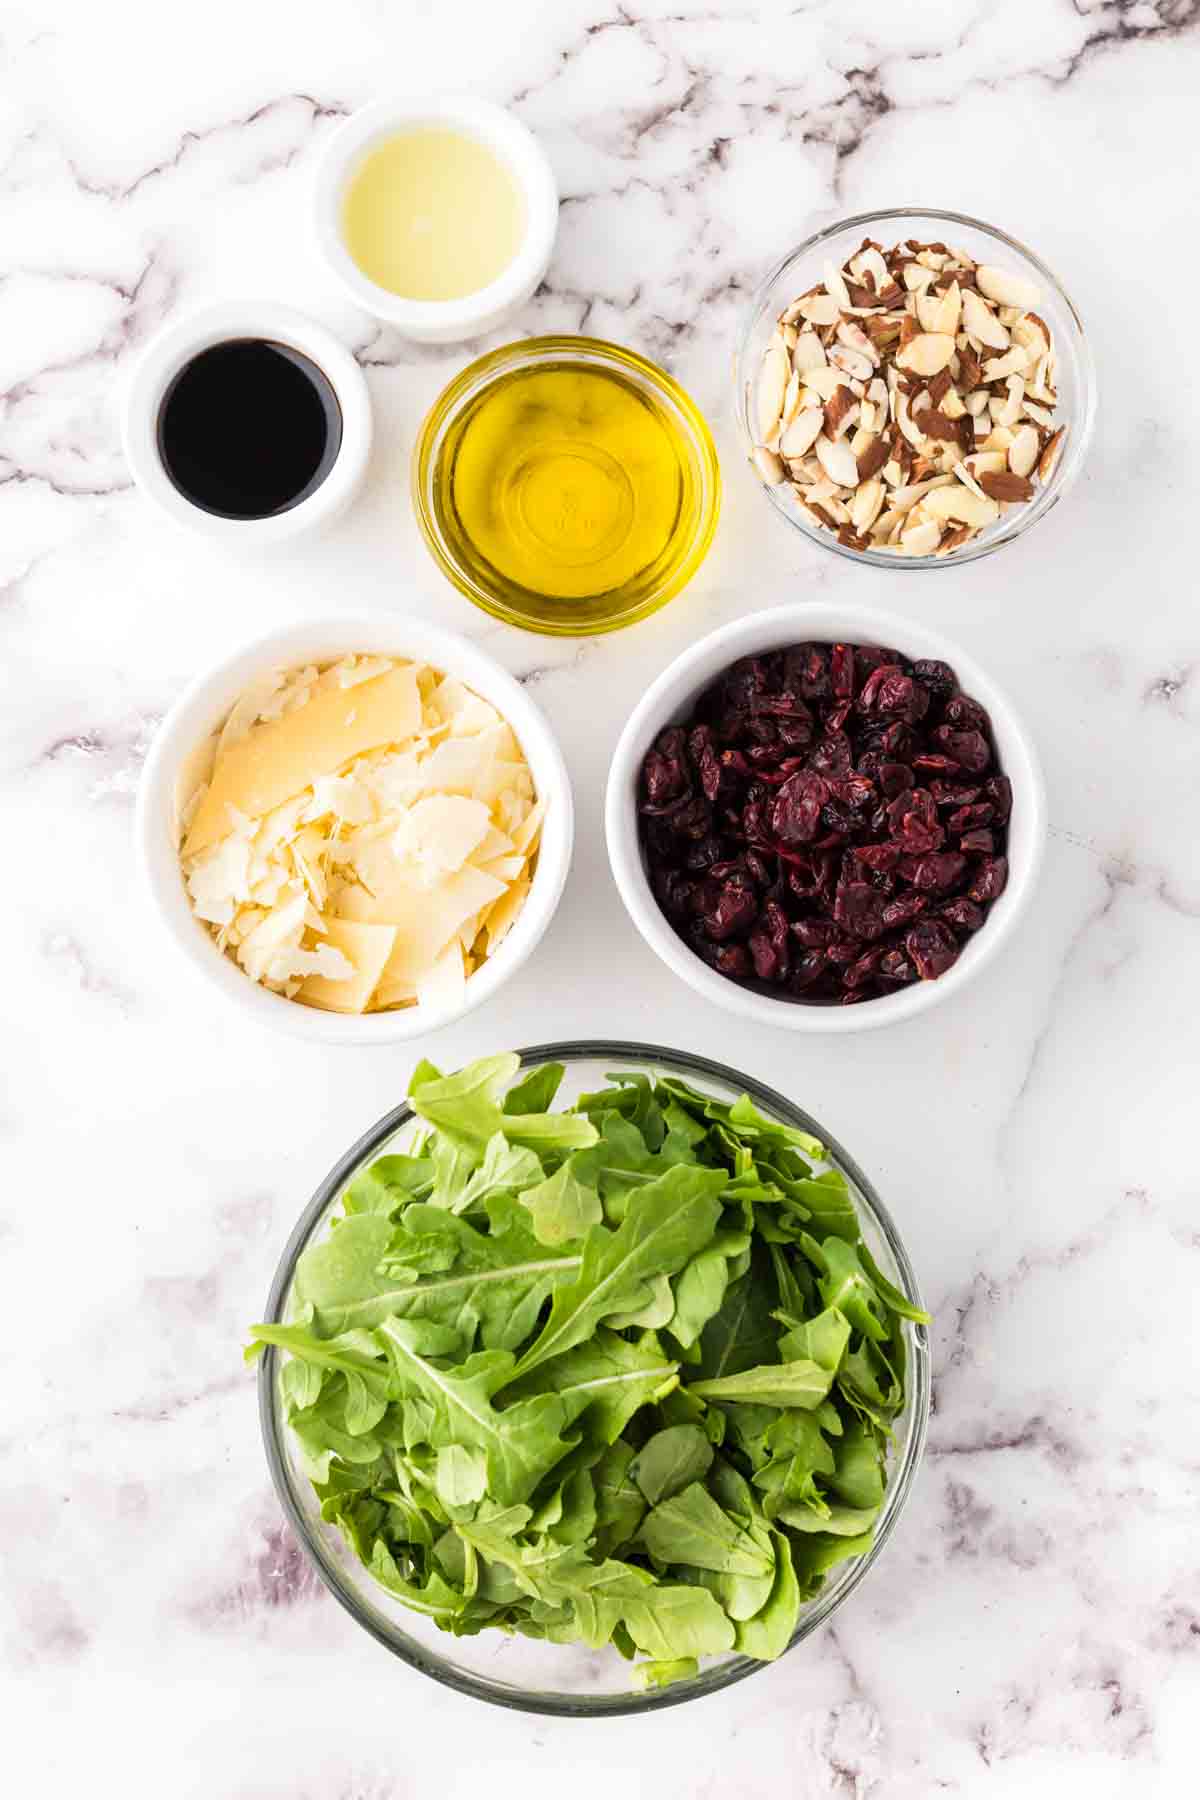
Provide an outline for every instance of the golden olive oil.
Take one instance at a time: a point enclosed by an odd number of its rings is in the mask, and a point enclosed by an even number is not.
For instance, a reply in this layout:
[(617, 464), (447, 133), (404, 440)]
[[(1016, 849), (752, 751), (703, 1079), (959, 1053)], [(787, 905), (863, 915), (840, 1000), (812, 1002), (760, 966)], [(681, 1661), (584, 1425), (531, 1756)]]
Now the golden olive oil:
[(466, 133), (432, 127), (396, 133), (368, 153), (351, 179), (343, 204), (342, 230), (347, 249), (363, 273), (377, 285), (401, 297), (421, 302), (461, 299), (493, 283), (514, 260), (527, 228), (525, 201), (510, 168), (481, 141)]
[(513, 607), (544, 623), (549, 613), (579, 612), (581, 629), (595, 628), (611, 615), (623, 614), (658, 587), (693, 537), (698, 500), (684, 427), (647, 387), (617, 369), (565, 360), (517, 368), (486, 386), (465, 406), (445, 436), (436, 483), (441, 521), (455, 557), (483, 588), (505, 587)]

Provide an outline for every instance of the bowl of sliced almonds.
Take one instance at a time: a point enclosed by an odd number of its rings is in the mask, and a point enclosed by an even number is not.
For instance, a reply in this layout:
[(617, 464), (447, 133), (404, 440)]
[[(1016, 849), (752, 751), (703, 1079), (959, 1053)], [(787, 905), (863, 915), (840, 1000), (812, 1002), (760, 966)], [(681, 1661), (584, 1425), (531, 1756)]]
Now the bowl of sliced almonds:
[(1047, 265), (1007, 234), (963, 214), (902, 208), (844, 219), (791, 250), (765, 278), (751, 303), (736, 362), (736, 406), (752, 468), (776, 512), (815, 542), (846, 556), (884, 567), (927, 567), (972, 560), (1013, 541), (1064, 497), (1082, 465), (1092, 434), (1096, 404), (1095, 373), (1082, 322), (1072, 301)]

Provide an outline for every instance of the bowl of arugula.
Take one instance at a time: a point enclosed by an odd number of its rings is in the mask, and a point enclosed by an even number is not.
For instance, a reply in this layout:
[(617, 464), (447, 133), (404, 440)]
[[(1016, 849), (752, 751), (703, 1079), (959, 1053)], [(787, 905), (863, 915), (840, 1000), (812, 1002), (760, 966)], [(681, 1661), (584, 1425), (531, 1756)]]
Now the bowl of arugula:
[(928, 1322), (902, 1241), (867, 1177), (817, 1123), (779, 1094), (715, 1063), (651, 1046), (580, 1042), (496, 1055), (449, 1076), (422, 1061), (404, 1102), (379, 1121), (323, 1180), (286, 1246), (262, 1322), (251, 1330), (267, 1456), (281, 1504), (327, 1587), (368, 1632), (411, 1666), (460, 1691), (510, 1708), (576, 1716), (648, 1710), (710, 1693), (761, 1669), (814, 1631), (861, 1581), (895, 1526), (920, 1460), (929, 1408)]

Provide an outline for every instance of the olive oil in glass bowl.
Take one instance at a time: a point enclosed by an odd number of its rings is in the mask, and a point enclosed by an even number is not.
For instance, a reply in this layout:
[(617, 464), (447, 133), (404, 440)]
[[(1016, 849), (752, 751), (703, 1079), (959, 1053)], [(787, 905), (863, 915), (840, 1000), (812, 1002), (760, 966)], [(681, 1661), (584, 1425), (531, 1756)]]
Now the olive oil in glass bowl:
[(511, 624), (552, 635), (581, 635), (616, 629), (645, 617), (678, 593), (698, 568), (711, 542), (719, 513), (720, 479), (715, 447), (703, 417), (683, 389), (654, 364), (625, 348), (589, 338), (547, 337), (513, 344), (478, 359), (444, 390), (422, 426), (413, 458), (414, 505), (427, 545), (449, 579), (476, 605)]

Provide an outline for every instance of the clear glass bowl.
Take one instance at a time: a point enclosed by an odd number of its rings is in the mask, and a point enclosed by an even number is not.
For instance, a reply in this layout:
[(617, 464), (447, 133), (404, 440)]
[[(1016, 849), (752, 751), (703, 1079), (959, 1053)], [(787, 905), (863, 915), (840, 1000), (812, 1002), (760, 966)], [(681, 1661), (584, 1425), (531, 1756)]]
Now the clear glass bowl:
[[(556, 636), (589, 635), (619, 629), (649, 616), (671, 600), (695, 574), (711, 545), (719, 514), (721, 489), (719, 463), (709, 427), (688, 393), (656, 364), (621, 346), (588, 337), (549, 336), (516, 342), (481, 357), (449, 383), (426, 416), (413, 451), (412, 484), (414, 512), (428, 548), (448, 579), (471, 601), (496, 618), (525, 629)], [(469, 540), (452, 503), (452, 465), (464, 420), (486, 390), (519, 372), (563, 368), (600, 370), (620, 379), (646, 406), (662, 414), (680, 461), (680, 493), (674, 526), (664, 551), (627, 583), (577, 598), (548, 597), (516, 582), (470, 549)], [(626, 479), (606, 453), (597, 452), (613, 470), (614, 483)], [(583, 568), (587, 558), (575, 554), (571, 559)]]
[(749, 460), (755, 446), (754, 399), (761, 358), (783, 308), (822, 279), (823, 263), (829, 258), (839, 266), (869, 237), (887, 248), (910, 237), (962, 246), (977, 261), (1000, 265), (1033, 281), (1042, 290), (1038, 310), (1050, 329), (1058, 360), (1058, 422), (1068, 427), (1055, 469), (1030, 502), (1011, 507), (960, 550), (943, 555), (907, 556), (876, 550), (860, 551), (840, 543), (833, 532), (805, 520), (786, 483), (774, 488), (761, 479), (750, 462), (752, 476), (777, 514), (809, 540), (854, 562), (895, 570), (959, 567), (1015, 541), (1063, 498), (1080, 472), (1090, 444), (1096, 415), (1096, 378), (1090, 347), (1074, 303), (1048, 265), (1013, 237), (968, 215), (934, 209), (897, 208), (848, 218), (832, 224), (789, 251), (764, 279), (749, 304), (735, 363), (735, 402), (739, 431)]
[[(629, 1665), (615, 1651), (556, 1645), (490, 1631), (456, 1639), (402, 1605), (376, 1584), (336, 1531), (321, 1522), (318, 1503), (289, 1437), (280, 1387), (282, 1358), (269, 1348), (258, 1365), (260, 1417), (271, 1474), (283, 1509), (329, 1590), (359, 1624), (410, 1666), (459, 1691), (513, 1709), (564, 1717), (649, 1712), (718, 1691), (768, 1665), (736, 1654), (709, 1660), (696, 1676), (658, 1692), (631, 1693)], [(866, 1243), (887, 1277), (920, 1308), (917, 1283), (897, 1229), (872, 1185), (849, 1155), (807, 1113), (763, 1084), (714, 1062), (650, 1045), (594, 1041), (542, 1045), (521, 1052), (523, 1068), (555, 1060), (567, 1065), (560, 1102), (602, 1085), (608, 1072), (647, 1069), (671, 1073), (725, 1100), (747, 1092), (765, 1113), (818, 1136), (851, 1185)], [(853, 1591), (885, 1545), (908, 1496), (923, 1449), (930, 1404), (930, 1355), (925, 1328), (904, 1322), (908, 1358), (906, 1407), (897, 1420), (886, 1494), (872, 1546), (864, 1556), (835, 1566), (821, 1592), (803, 1608), (789, 1650), (817, 1629)], [(384, 1116), (343, 1156), (318, 1187), (291, 1236), (273, 1281), (264, 1318), (272, 1323), (289, 1318), (296, 1261), (310, 1242), (326, 1233), (342, 1192), (364, 1164), (402, 1144), (414, 1121), (410, 1107), (403, 1103)]]

